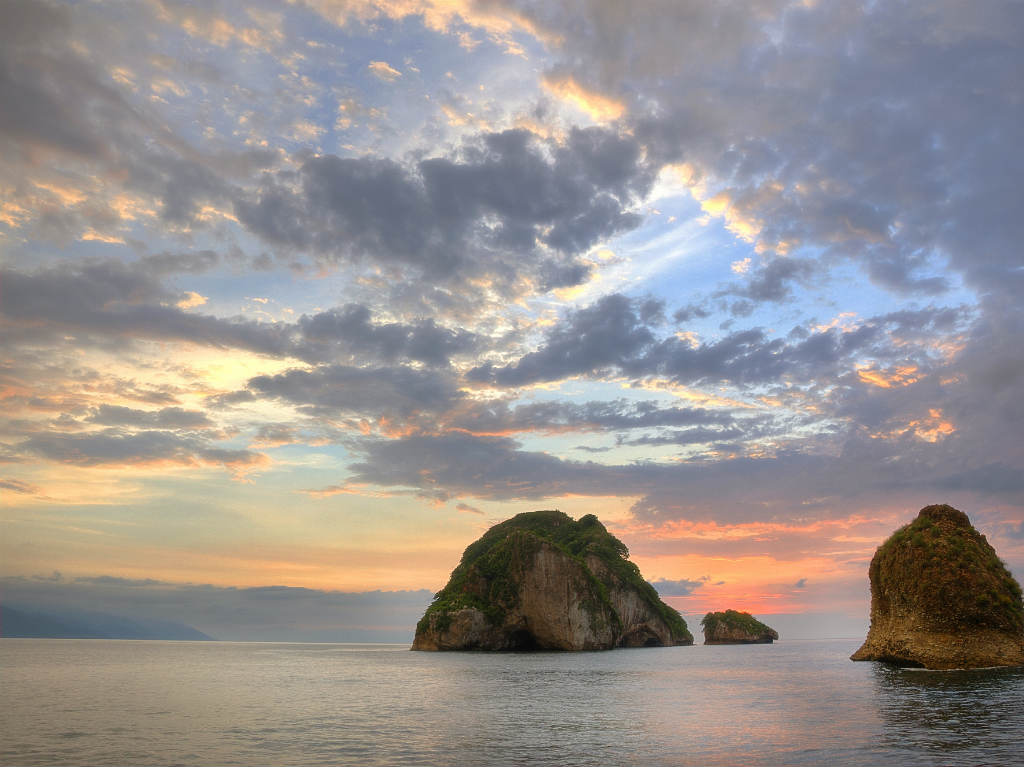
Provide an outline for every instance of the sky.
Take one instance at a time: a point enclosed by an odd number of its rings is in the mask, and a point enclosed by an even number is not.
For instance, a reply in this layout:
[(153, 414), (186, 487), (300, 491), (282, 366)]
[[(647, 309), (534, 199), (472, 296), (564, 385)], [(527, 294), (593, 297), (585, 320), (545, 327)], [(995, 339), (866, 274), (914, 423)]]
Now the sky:
[(515, 512), (552, 508), (600, 517), (667, 601), (691, 619), (714, 609), (746, 609), (795, 636), (855, 636), (868, 625), (868, 563), (877, 545), (925, 505), (946, 502), (966, 511), (1020, 580), (1024, 573), (1024, 315), (1019, 298), (1024, 288), (1024, 151), (1024, 6), (1019, 3), (752, 1), (309, 0), (187, 3), (180, 0), (4, 0), (0, 48), (0, 598), (32, 604), (66, 603), (182, 620), (220, 638), (405, 638), (470, 541)]

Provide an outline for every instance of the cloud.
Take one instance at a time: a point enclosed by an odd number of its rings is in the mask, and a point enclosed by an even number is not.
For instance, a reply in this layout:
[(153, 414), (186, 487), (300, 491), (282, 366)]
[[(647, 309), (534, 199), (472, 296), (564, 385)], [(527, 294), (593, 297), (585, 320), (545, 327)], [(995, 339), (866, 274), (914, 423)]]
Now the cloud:
[(372, 416), (391, 414), (410, 417), (422, 411), (434, 411), (449, 409), (461, 396), (451, 374), (403, 367), (364, 368), (340, 365), (330, 365), (308, 370), (295, 369), (273, 376), (259, 376), (249, 380), (247, 388), (259, 396), (286, 401), (311, 414), (334, 415), (342, 413)]
[(197, 411), (189, 411), (179, 407), (169, 407), (154, 411), (145, 411), (126, 407), (103, 404), (93, 409), (86, 421), (105, 426), (126, 426), (159, 429), (189, 430), (210, 428), (215, 425), (204, 413)]
[(180, 273), (198, 274), (209, 271), (219, 264), (221, 259), (219, 254), (211, 250), (199, 250), (192, 252), (162, 252), (149, 255), (140, 259), (139, 264), (142, 269), (156, 275), (164, 275)]
[(640, 145), (631, 137), (596, 128), (573, 130), (564, 144), (542, 144), (529, 132), (516, 130), (481, 134), (453, 157), (431, 157), (409, 167), (388, 159), (323, 156), (307, 159), (295, 181), (268, 177), (257, 194), (236, 198), (235, 214), (248, 229), (275, 246), (311, 253), (330, 263), (383, 263), (412, 268), (434, 280), (490, 279), (499, 292), (518, 291), (517, 277), (526, 277), (542, 290), (579, 284), (590, 271), (576, 256), (604, 238), (637, 226), (642, 219), (627, 209), (648, 190), (653, 178), (643, 159)]
[(0, 270), (0, 314), (16, 328), (23, 339), (52, 338), (59, 332), (70, 330), (86, 335), (95, 334), (100, 344), (127, 337), (176, 340), (214, 346), (231, 346), (265, 354), (282, 355), (287, 351), (288, 338), (279, 326), (242, 320), (228, 320), (181, 310), (169, 305), (175, 298), (145, 265), (139, 268), (113, 260), (84, 262), (71, 268), (51, 268), (25, 273), (11, 269)]
[(193, 291), (186, 291), (183, 298), (176, 303), (177, 308), (188, 309), (207, 304), (208, 298), (201, 295)]
[(412, 360), (438, 366), (447, 366), (453, 355), (472, 353), (481, 341), (469, 330), (444, 328), (431, 318), (422, 319), (410, 324), (374, 322), (370, 309), (363, 305), (349, 304), (343, 307), (300, 318), (297, 324), (301, 339), (296, 345), (295, 354), (307, 360), (325, 360), (345, 358), (365, 360), (371, 358), (387, 361)]
[(6, 490), (12, 492), (23, 495), (43, 495), (43, 490), (34, 484), (10, 478), (2, 478), (0, 481), (0, 489)]
[(621, 117), (625, 110), (624, 104), (593, 91), (589, 91), (583, 87), (571, 76), (555, 77), (546, 75), (542, 80), (542, 84), (545, 90), (559, 99), (576, 107), (590, 116), (593, 120), (601, 122), (615, 120)]
[[(1010, 181), (1022, 160), (1014, 145), (1021, 112), (1018, 77), (1022, 54), (1017, 35), (1024, 11), (1015, 3), (994, 3), (969, 20), (959, 5), (870, 4), (842, 10), (831, 3), (760, 2), (750, 8), (732, 4), (647, 2), (627, 10), (595, 0), (569, 10), (560, 4), (504, 3), (508, 13), (522, 13), (550, 40), (557, 40), (558, 70), (606, 98), (626, 102), (630, 121), (655, 163), (687, 163), (703, 181), (703, 201), (720, 195), (748, 228), (742, 232), (764, 253), (791, 252), (803, 245), (823, 250), (826, 261), (846, 259), (859, 263), (874, 282), (896, 292), (936, 296), (951, 284), (940, 272), (943, 257), (977, 289), (1004, 292), (1019, 284), (1016, 256), (1024, 224), (998, 212), (1011, 210), (1022, 194)], [(751, 289), (774, 301), (801, 274), (776, 272)], [(985, 114), (983, 131), (974, 117)]]
[(670, 596), (689, 596), (697, 589), (706, 584), (709, 579), (705, 577), (698, 580), (671, 580), (661, 579), (649, 582), (656, 589), (659, 595), (663, 597)]
[[(960, 497), (943, 486), (953, 467), (963, 461), (958, 451), (905, 435), (887, 441), (852, 432), (838, 434), (838, 450), (825, 438), (787, 439), (787, 449), (775, 448), (770, 455), (737, 456), (727, 460), (696, 459), (680, 463), (641, 462), (626, 464), (603, 464), (568, 460), (539, 451), (524, 450), (522, 444), (507, 437), (475, 436), (459, 432), (408, 435), (393, 439), (366, 439), (353, 446), (363, 457), (349, 466), (349, 481), (373, 486), (424, 490), (454, 497), (542, 501), (569, 495), (635, 497), (632, 512), (636, 519), (657, 527), (674, 520), (712, 520), (725, 524), (758, 521), (791, 521), (847, 515), (866, 502), (920, 509), (920, 498), (941, 497), (955, 501)], [(988, 490), (1009, 503), (1019, 502), (1024, 496), (1015, 486)], [(821, 454), (822, 444), (827, 445), (830, 454)]]
[(725, 441), (753, 436), (750, 432), (738, 429), (714, 429), (697, 428), (689, 429), (664, 431), (654, 435), (645, 435), (633, 438), (623, 438), (618, 440), (616, 444), (634, 446), (685, 445), (702, 444)]
[(642, 304), (617, 293), (599, 299), (594, 305), (570, 313), (564, 321), (548, 332), (540, 348), (524, 355), (515, 363), (497, 368), (489, 363), (469, 371), (469, 380), (492, 381), (502, 386), (516, 386), (557, 380), (577, 375), (598, 373), (603, 370), (620, 370), (628, 366), (629, 361), (639, 357), (655, 342), (655, 336), (643, 319), (643, 313), (657, 310), (653, 304)]
[[(88, 466), (261, 466), (260, 448), (331, 440), (358, 462), (331, 489), (400, 494), (434, 501), (612, 495), (634, 499), (635, 520), (654, 529), (686, 519), (748, 520), (838, 516), (852, 508), (921, 507), (920, 496), (1001, 509), (1022, 503), (1021, 296), (1021, 83), (1024, 13), (1017, 4), (720, 2), (548, 3), (530, 1), (412, 5), (311, 0), (303, 5), (334, 21), (417, 15), (414, 33), (488, 34), (502, 46), (531, 45), (528, 63), (478, 47), (464, 63), (485, 89), (456, 66), (446, 93), (407, 60), (356, 41), (381, 31), (371, 24), (313, 41), (288, 41), (295, 8), (234, 18), (173, 3), (116, 5), (8, 1), (0, 36), (0, 103), (19, 107), (0, 111), (0, 217), (11, 259), (0, 271), (0, 320), (8, 353), (0, 364), (2, 460)], [(639, 298), (638, 263), (684, 211), (707, 227), (701, 266), (678, 259), (653, 288), (684, 305)], [(176, 355), (187, 347), (190, 356), (242, 357), (229, 393)], [(649, 213), (654, 179), (668, 165), (681, 167), (671, 216)], [(339, 90), (319, 78), (331, 66), (396, 83), (364, 93)], [(287, 319), (273, 322), (222, 313), (244, 295), (269, 296)], [(473, 103), (477, 120), (453, 129), (434, 113), (438, 98), (447, 105)], [(320, 154), (296, 149), (288, 137), (327, 138), (336, 116), (345, 135)], [(400, 93), (413, 78), (432, 89), (429, 121)], [(550, 99), (575, 102), (599, 127), (574, 128)], [(251, 443), (220, 441), (217, 418), (240, 423)], [(606, 240), (626, 234), (614, 264), (587, 254)], [(16, 501), (39, 489), (19, 478), (2, 485)], [(259, 67), (239, 66), (239, 46), (261, 50)], [(199, 58), (185, 63), (173, 56), (186, 34)], [(580, 286), (588, 299), (570, 308), (560, 288)], [(496, 126), (531, 124), (531, 131), (474, 128), (485, 118)], [(626, 399), (597, 400), (622, 385)]]
[(422, 318), (409, 323), (377, 321), (368, 306), (352, 304), (301, 317), (294, 323), (253, 321), (242, 317), (224, 318), (182, 309), (202, 305), (195, 301), (171, 305), (176, 297), (158, 278), (166, 272), (208, 268), (209, 257), (186, 258), (164, 253), (133, 265), (114, 260), (89, 261), (70, 267), (42, 269), (27, 273), (11, 269), (0, 269), (0, 313), (17, 331), (13, 338), (31, 342), (69, 331), (85, 334), (80, 343), (89, 344), (88, 334), (95, 334), (94, 344), (105, 345), (122, 338), (169, 340), (225, 348), (236, 348), (279, 358), (293, 357), (311, 362), (340, 360), (414, 361), (446, 367), (452, 356), (472, 353), (481, 341), (472, 331), (444, 327), (431, 318)]
[(652, 305), (617, 294), (608, 295), (589, 307), (571, 312), (548, 332), (537, 350), (524, 354), (518, 361), (498, 367), (488, 362), (468, 372), (469, 380), (493, 382), (502, 386), (518, 386), (565, 379), (574, 376), (663, 376), (681, 384), (711, 383), (725, 381), (738, 386), (776, 381), (787, 375), (802, 380), (837, 372), (841, 363), (848, 363), (856, 354), (866, 353), (881, 335), (879, 326), (867, 321), (853, 332), (842, 333), (830, 328), (791, 343), (767, 335), (762, 329), (754, 328), (735, 332), (717, 341), (693, 346), (688, 340), (674, 336), (658, 339), (644, 315)]
[[(137, 216), (122, 209), (115, 198), (138, 197), (142, 211), (154, 200), (153, 216), (181, 227), (202, 226), (201, 212), (205, 205), (218, 205), (229, 198), (234, 182), (275, 163), (275, 153), (259, 148), (223, 149), (206, 153), (177, 134), (152, 104), (133, 92), (133, 78), (127, 76), (126, 59), (134, 58), (152, 74), (153, 51), (139, 52), (131, 37), (138, 28), (161, 29), (162, 21), (154, 16), (155, 5), (137, 5), (120, 13), (116, 24), (103, 24), (103, 8), (82, 12), (48, 2), (14, 1), (5, 5), (5, 28), (11, 31), (0, 48), (0, 104), (18, 104), (18, 109), (5, 109), (0, 117), (0, 143), (4, 148), (0, 177), (10, 186), (26, 215), (17, 225), (35, 237), (66, 241), (91, 232), (90, 238), (113, 243), (124, 241), (117, 229)], [(70, 178), (88, 179), (92, 189), (77, 202), (65, 197), (61, 206), (40, 206), (35, 203), (32, 182)], [(120, 80), (111, 80), (103, 50), (119, 50)], [(153, 75), (150, 80), (156, 96), (161, 84), (164, 91), (183, 91), (176, 82)]]
[(98, 576), (79, 576), (74, 578), (74, 583), (79, 583), (106, 586), (137, 587), (166, 586), (170, 586), (174, 584), (163, 581), (147, 578), (141, 579), (137, 579), (106, 575), (100, 575)]
[(577, 403), (562, 401), (547, 401), (521, 404), (511, 407), (507, 401), (465, 402), (442, 418), (445, 427), (483, 435), (500, 435), (518, 432), (619, 431), (650, 427), (707, 425), (728, 426), (737, 422), (731, 413), (702, 408), (666, 406), (650, 401), (631, 401), (624, 398), (610, 401), (592, 401)]
[(401, 72), (391, 66), (386, 62), (382, 61), (372, 61), (366, 68), (376, 77), (387, 82), (393, 82), (398, 78), (402, 76)]
[(1002, 527), (1002, 535), (1015, 540), (1024, 540), (1024, 522), (1020, 522), (1015, 525), (1007, 524)]
[(257, 427), (252, 446), (266, 448), (298, 443), (301, 439), (301, 435), (291, 426), (287, 424), (262, 424)]
[(753, 271), (743, 270), (738, 273), (748, 275), (748, 280), (741, 288), (730, 291), (759, 303), (767, 301), (778, 302), (788, 299), (791, 295), (790, 285), (795, 282), (807, 284), (818, 271), (818, 267), (814, 260), (782, 257), (773, 259), (763, 266)]
[(208, 465), (219, 465), (233, 472), (243, 472), (266, 465), (270, 461), (263, 454), (243, 449), (229, 449), (217, 447), (209, 441), (190, 435), (182, 435), (169, 431), (151, 431), (128, 432), (113, 427), (102, 431), (78, 434), (63, 434), (55, 432), (38, 433), (16, 444), (14, 449), (21, 454), (35, 455), (59, 463), (85, 467), (108, 466), (141, 466), (167, 464), (187, 466)]
[(603, 473), (591, 465), (568, 462), (543, 453), (520, 451), (515, 441), (505, 437), (480, 437), (455, 432), (437, 435), (417, 434), (390, 440), (364, 440), (357, 447), (364, 457), (350, 466), (352, 481), (384, 486), (395, 486), (443, 491), (452, 495), (499, 499), (556, 497), (570, 493), (599, 494), (604, 491), (611, 492), (616, 480), (614, 469)]

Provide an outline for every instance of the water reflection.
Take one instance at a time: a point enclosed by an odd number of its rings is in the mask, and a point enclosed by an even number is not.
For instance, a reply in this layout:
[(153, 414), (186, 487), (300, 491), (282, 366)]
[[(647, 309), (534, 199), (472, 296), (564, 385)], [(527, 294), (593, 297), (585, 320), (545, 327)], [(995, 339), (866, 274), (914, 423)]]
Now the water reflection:
[(983, 753), (1002, 754), (1020, 742), (1019, 724), (1024, 713), (1024, 668), (991, 669), (952, 671), (933, 671), (896, 668), (882, 664), (874, 664), (873, 679), (879, 708), (884, 724), (884, 736), (887, 746), (910, 751), (951, 756), (969, 749), (974, 758)]
[(840, 642), (790, 642), (772, 646), (657, 648), (595, 653), (510, 654), (418, 653), (370, 646), (147, 642), (91, 640), (4, 640), (0, 642), (0, 764), (252, 764), (399, 767), (426, 765), (564, 767), (669, 767), (751, 764), (828, 767), (1021, 764), (1020, 737), (1024, 730), (1024, 669), (950, 673), (909, 671), (847, 661), (853, 647)]

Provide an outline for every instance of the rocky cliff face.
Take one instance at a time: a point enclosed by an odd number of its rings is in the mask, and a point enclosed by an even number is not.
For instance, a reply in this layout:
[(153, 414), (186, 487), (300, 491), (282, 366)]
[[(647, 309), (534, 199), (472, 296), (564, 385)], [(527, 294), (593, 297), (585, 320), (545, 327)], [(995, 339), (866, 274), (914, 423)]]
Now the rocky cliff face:
[(494, 527), (468, 548), (445, 589), (440, 592), (417, 626), (413, 650), (599, 650), (622, 646), (660, 646), (692, 643), (692, 637), (678, 613), (663, 603), (627, 557), (625, 546), (611, 535), (592, 514), (576, 522), (557, 510), (525, 513)]
[(712, 612), (707, 614), (701, 622), (705, 639), (704, 645), (727, 644), (771, 644), (780, 637), (776, 631), (753, 617), (750, 613), (731, 610), (720, 612)]
[(911, 524), (895, 532), (876, 552), (868, 569), (871, 589), (871, 625), (864, 645), (852, 656), (852, 660), (877, 660), (901, 665), (939, 669), (1018, 665), (1024, 664), (1024, 610), (1020, 588), (983, 535), (973, 528), (966, 514), (947, 505), (926, 506)]

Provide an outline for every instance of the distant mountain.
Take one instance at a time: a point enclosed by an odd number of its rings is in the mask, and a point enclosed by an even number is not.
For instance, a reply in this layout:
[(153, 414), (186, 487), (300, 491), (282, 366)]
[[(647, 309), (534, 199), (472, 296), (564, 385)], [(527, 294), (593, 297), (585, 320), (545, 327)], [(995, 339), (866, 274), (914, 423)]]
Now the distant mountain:
[(0, 609), (0, 638), (97, 638), (120, 639), (197, 640), (213, 640), (213, 638), (188, 625), (171, 621), (145, 618), (132, 618), (76, 608), (50, 607), (43, 609), (31, 607), (2, 605)]

